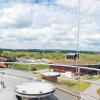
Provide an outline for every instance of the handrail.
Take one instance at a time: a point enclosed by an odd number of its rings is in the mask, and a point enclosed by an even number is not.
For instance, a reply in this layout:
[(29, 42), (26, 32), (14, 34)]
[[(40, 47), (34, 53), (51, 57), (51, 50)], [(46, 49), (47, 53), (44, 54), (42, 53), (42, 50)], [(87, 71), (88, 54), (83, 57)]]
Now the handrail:
[[(9, 64), (19, 64), (30, 65), (34, 64), (32, 65), (44, 65), (57, 66), (69, 67), (73, 67), (76, 68), (78, 66), (73, 65), (75, 66), (72, 65), (62, 64), (51, 63), (53, 64), (49, 63), (39, 62), (34, 63), (32, 62), (33, 63), (21, 62), (0, 62), (0, 63)], [(84, 69), (91, 70), (100, 71), (100, 69), (96, 68), (92, 68), (80, 66), (79, 65), (80, 69)]]

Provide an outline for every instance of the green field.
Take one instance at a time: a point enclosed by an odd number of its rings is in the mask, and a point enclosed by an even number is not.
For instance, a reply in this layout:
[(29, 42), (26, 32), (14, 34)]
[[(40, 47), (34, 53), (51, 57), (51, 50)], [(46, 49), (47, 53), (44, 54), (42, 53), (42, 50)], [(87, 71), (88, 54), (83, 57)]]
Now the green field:
[[(15, 51), (9, 51), (11, 52), (7, 51), (2, 51), (4, 52), (0, 53), (1, 56), (5, 56), (6, 57), (10, 60), (12, 61), (15, 60), (16, 57), (19, 57), (27, 59), (39, 59), (43, 58), (43, 52), (27, 52), (21, 51), (23, 52)], [(44, 58), (54, 60), (64, 60), (66, 56), (67, 53), (61, 52), (44, 52)], [(84, 53), (80, 53), (80, 58), (83, 59), (90, 60), (94, 62), (100, 62), (100, 54), (92, 54)]]
[[(21, 57), (27, 59), (39, 59), (43, 58), (43, 53), (41, 52), (17, 52), (9, 51), (11, 52), (4, 51), (1, 55), (6, 57), (10, 59), (13, 59), (15, 55), (15, 57)], [(54, 60), (60, 59), (64, 59), (66, 55), (66, 53), (56, 52), (50, 52), (52, 53), (48, 52), (45, 52), (44, 55), (45, 58), (48, 59), (56, 59)]]
[(81, 58), (93, 61), (94, 62), (100, 62), (100, 54), (89, 54), (81, 53), (80, 56)]

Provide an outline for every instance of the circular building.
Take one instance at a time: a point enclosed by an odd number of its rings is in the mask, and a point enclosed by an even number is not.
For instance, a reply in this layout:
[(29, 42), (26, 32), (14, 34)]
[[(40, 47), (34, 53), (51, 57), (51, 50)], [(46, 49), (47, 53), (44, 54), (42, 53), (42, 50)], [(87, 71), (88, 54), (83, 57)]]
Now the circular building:
[(21, 85), (16, 86), (15, 89), (15, 93), (18, 100), (22, 100), (24, 98), (39, 98), (48, 96), (52, 95), (55, 91), (55, 87), (51, 84), (42, 82), (35, 82), (31, 83), (25, 83)]
[(57, 77), (61, 75), (57, 72), (45, 72), (41, 74), (43, 78), (44, 79), (45, 79), (52, 82), (57, 82)]

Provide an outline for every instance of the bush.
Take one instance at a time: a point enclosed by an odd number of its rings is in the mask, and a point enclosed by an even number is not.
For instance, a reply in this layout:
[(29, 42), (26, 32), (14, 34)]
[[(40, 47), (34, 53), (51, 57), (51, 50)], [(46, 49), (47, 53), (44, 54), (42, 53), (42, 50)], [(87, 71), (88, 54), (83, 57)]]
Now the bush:
[(36, 67), (32, 67), (31, 70), (32, 71), (37, 71), (37, 68)]
[(100, 97), (100, 89), (98, 89), (97, 92)]

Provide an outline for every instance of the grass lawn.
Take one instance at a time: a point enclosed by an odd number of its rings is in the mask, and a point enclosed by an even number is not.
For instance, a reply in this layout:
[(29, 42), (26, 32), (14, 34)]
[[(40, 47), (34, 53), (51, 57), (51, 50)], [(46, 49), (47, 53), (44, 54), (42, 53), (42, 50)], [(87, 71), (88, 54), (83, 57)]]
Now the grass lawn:
[(49, 66), (45, 65), (35, 65), (38, 71), (39, 70), (49, 69)]
[(100, 75), (94, 75), (92, 76), (81, 76), (80, 79), (87, 80), (94, 80), (92, 81), (100, 79)]
[(12, 65), (14, 69), (21, 70), (29, 71), (28, 70), (28, 66), (26, 65), (18, 64), (14, 64)]
[[(66, 85), (71, 88), (75, 93), (77, 90), (78, 84), (77, 86), (77, 81), (73, 80), (68, 80), (60, 79), (59, 82), (61, 84)], [(79, 88), (81, 92), (88, 88), (91, 84), (86, 82), (80, 82), (80, 87)]]
[(93, 78), (93, 80), (97, 80), (100, 79), (100, 75), (94, 75)]
[(97, 92), (100, 97), (100, 89), (98, 89)]
[[(18, 64), (14, 64), (12, 65), (14, 69), (21, 70), (23, 70), (28, 71), (29, 69), (28, 65), (22, 65)], [(45, 65), (31, 65), (31, 70), (34, 66), (37, 70), (40, 70), (49, 69), (49, 66)]]
[[(90, 86), (91, 84), (87, 82), (81, 82), (80, 85), (79, 90), (80, 88), (80, 92), (82, 92)], [(71, 87), (73, 91), (76, 91), (78, 86), (76, 85), (72, 87)]]

